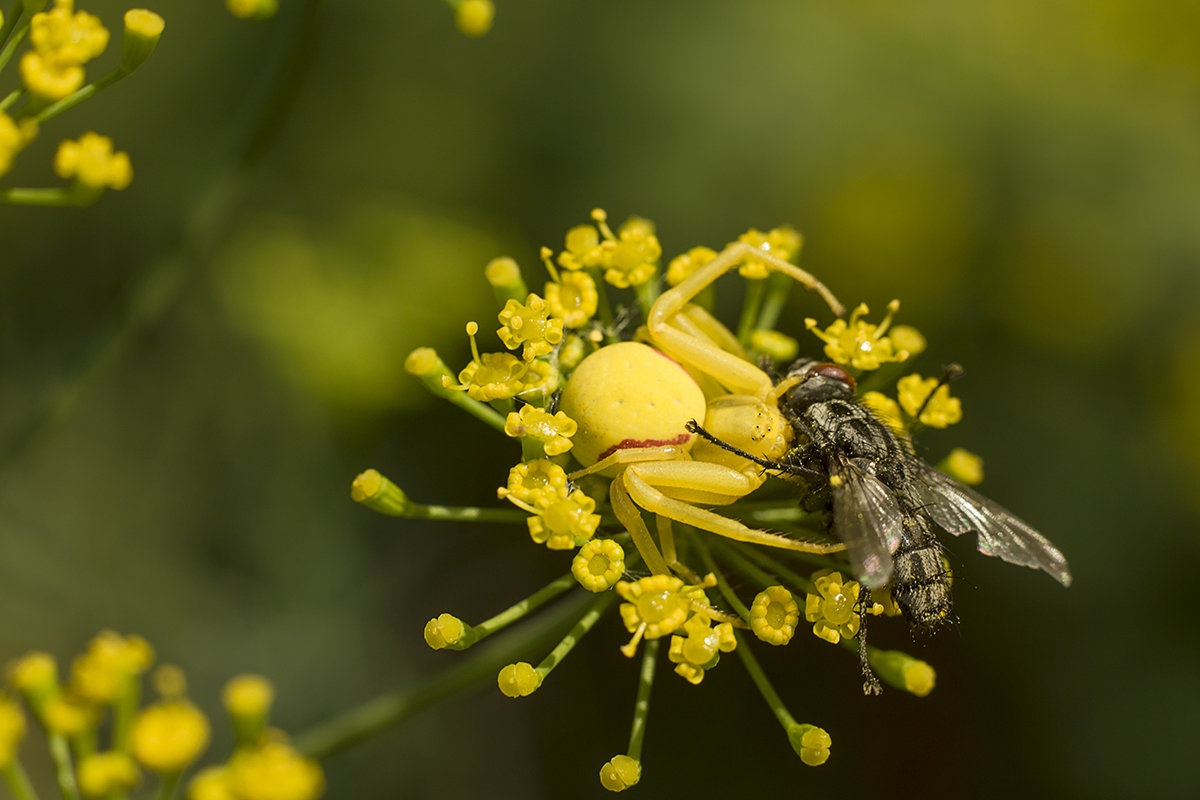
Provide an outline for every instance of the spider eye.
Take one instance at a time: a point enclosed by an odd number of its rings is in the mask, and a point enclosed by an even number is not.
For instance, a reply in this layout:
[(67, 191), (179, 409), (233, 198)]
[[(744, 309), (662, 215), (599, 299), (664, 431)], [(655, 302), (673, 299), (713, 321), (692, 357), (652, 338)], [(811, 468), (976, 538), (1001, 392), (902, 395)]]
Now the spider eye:
[(824, 363), (820, 363), (810, 368), (808, 373), (810, 376), (819, 375), (844, 383), (850, 388), (851, 392), (856, 391), (856, 385), (854, 379), (842, 366), (828, 362)]

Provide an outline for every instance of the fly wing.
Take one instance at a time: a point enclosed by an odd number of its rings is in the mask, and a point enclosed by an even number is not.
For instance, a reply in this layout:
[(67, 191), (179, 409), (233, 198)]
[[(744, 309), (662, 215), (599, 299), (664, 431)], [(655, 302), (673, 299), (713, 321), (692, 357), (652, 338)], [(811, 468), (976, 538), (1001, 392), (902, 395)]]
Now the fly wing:
[(889, 489), (868, 470), (869, 463), (861, 459), (836, 458), (831, 465), (830, 483), (833, 506), (833, 521), (834, 533), (845, 545), (857, 578), (868, 588), (877, 588), (886, 584), (891, 577), (893, 566), (892, 553), (899, 547), (903, 528), (901, 513), (895, 498)]
[(1022, 520), (1003, 507), (961, 484), (925, 462), (914, 459), (921, 498), (925, 505), (924, 510), (937, 525), (956, 536), (972, 530), (978, 534), (978, 550), (986, 555), (998, 557), (1011, 563), (1044, 570), (1065, 586), (1069, 586), (1072, 578), (1066, 559), (1060, 551), (1043, 536)]

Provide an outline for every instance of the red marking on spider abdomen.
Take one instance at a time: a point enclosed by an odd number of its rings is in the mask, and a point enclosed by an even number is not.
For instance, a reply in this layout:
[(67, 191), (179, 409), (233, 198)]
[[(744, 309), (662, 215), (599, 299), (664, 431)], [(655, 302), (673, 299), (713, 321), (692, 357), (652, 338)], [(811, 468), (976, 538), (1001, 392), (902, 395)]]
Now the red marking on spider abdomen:
[(691, 434), (684, 432), (671, 439), (638, 439), (626, 438), (602, 452), (597, 461), (601, 461), (616, 452), (623, 449), (637, 449), (664, 446), (686, 444), (691, 438)]

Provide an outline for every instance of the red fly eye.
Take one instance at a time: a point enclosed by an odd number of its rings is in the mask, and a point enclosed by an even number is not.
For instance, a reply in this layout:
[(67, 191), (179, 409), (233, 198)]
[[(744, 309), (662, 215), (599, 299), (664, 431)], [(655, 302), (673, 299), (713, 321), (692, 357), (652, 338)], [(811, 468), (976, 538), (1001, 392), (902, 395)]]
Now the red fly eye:
[(824, 363), (820, 363), (810, 368), (809, 375), (814, 375), (818, 374), (841, 382), (849, 386), (852, 393), (856, 390), (856, 385), (854, 379), (842, 366), (828, 362)]

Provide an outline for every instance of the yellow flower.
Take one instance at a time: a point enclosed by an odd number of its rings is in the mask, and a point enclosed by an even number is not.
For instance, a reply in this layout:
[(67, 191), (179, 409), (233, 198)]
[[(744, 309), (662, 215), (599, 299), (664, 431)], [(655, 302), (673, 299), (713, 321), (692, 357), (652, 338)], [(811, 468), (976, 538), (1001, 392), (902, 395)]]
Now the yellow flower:
[(571, 228), (567, 233), (565, 239), (565, 249), (559, 256), (557, 260), (559, 265), (565, 269), (576, 270), (598, 266), (602, 261), (604, 254), (601, 244), (599, 231), (592, 225), (581, 225)]
[(312, 800), (320, 795), (324, 787), (324, 777), (320, 766), (314, 761), (301, 756), (284, 741), (269, 741), (261, 746), (236, 753), (228, 764), (226, 777), (233, 796), (239, 800)]
[(523, 359), (529, 361), (539, 356), (547, 355), (553, 350), (553, 346), (562, 340), (564, 323), (562, 319), (550, 318), (550, 310), (544, 299), (535, 294), (530, 293), (523, 304), (511, 298), (497, 317), (502, 326), (497, 332), (504, 346), (512, 350), (523, 346)]
[(786, 645), (794, 637), (795, 627), (799, 620), (799, 607), (792, 595), (786, 588), (777, 585), (769, 587), (758, 594), (752, 603), (750, 619), (751, 629), (759, 639), (773, 645)]
[(984, 477), (982, 457), (963, 448), (954, 448), (938, 466), (946, 474), (967, 485), (977, 485), (983, 482)]
[(131, 751), (138, 761), (152, 771), (165, 774), (172, 774), (181, 770), (196, 759), (208, 745), (210, 730), (208, 721), (200, 710), (185, 700), (174, 700), (148, 707), (142, 710), (135, 720), (131, 731)]
[(34, 137), (37, 131), (37, 123), (32, 119), (21, 120), (20, 124), (4, 113), (0, 111), (0, 176), (6, 174), (11, 168), (17, 153), (27, 145)]
[(671, 633), (682, 626), (691, 613), (689, 590), (678, 577), (666, 575), (652, 575), (633, 582), (620, 581), (616, 586), (617, 593), (628, 602), (621, 604), (619, 611), (628, 630), (633, 634), (642, 629), (642, 635), (648, 639), (658, 638)]
[(501, 670), (498, 676), (498, 685), (502, 693), (509, 697), (514, 698), (528, 696), (540, 687), (542, 678), (539, 672), (528, 662), (519, 662), (508, 665)]
[(867, 391), (860, 396), (860, 401), (872, 411), (894, 431), (899, 434), (907, 435), (907, 429), (898, 403), (883, 393), (876, 391)]
[(456, 649), (465, 649), (465, 645), (475, 640), (471, 633), (471, 627), (457, 617), (447, 613), (443, 613), (429, 621), (426, 625), (423, 633), (425, 641), (431, 649), (438, 650), (447, 648)]
[(600, 770), (600, 781), (604, 789), (613, 792), (620, 792), (635, 785), (640, 781), (641, 767), (639, 762), (627, 755), (618, 755), (606, 763)]
[[(50, 654), (42, 652), (30, 652), (10, 665), (8, 678), (11, 685), (27, 697), (36, 698), (44, 698), (58, 692), (58, 677), (56, 661)], [(31, 700), (35, 706), (36, 701)]]
[(787, 734), (793, 749), (805, 764), (809, 766), (818, 766), (826, 762), (830, 755), (831, 737), (823, 728), (809, 724), (794, 723), (788, 727)]
[(95, 726), (98, 722), (96, 709), (69, 695), (59, 695), (49, 700), (43, 708), (42, 714), (46, 728), (51, 731), (69, 737), (77, 736)]
[(666, 273), (666, 280), (671, 287), (680, 283), (694, 272), (716, 257), (717, 253), (709, 247), (698, 246), (690, 249), (684, 254), (677, 256), (669, 262)]
[(73, 178), (81, 184), (92, 189), (112, 188), (118, 190), (126, 188), (132, 181), (133, 173), (128, 155), (124, 152), (114, 152), (112, 139), (93, 133), (86, 133), (77, 141), (64, 140), (60, 145), (54, 161), (55, 172), (62, 178)]
[(825, 343), (824, 352), (831, 361), (862, 370), (875, 370), (883, 363), (904, 361), (910, 355), (904, 350), (896, 350), (891, 339), (885, 335), (899, 306), (899, 300), (892, 300), (884, 318), (877, 326), (865, 322), (860, 318), (870, 311), (865, 303), (859, 305), (852, 313), (848, 321), (839, 318), (822, 331), (814, 319), (805, 319), (805, 327)]
[(597, 502), (581, 490), (577, 489), (565, 498), (552, 499), (548, 502), (541, 501), (535, 504), (536, 515), (529, 517), (527, 522), (531, 537), (537, 544), (545, 544), (549, 550), (564, 550), (574, 548), (577, 539), (590, 540), (599, 524), (601, 515), (593, 513)]
[(84, 69), (80, 65), (73, 63), (59, 63), (36, 51), (29, 51), (24, 54), (19, 63), (19, 69), (23, 83), (30, 92), (43, 98), (48, 101), (57, 101), (77, 91), (83, 84), (85, 77)]
[[(774, 255), (785, 261), (790, 261), (799, 253), (803, 240), (801, 235), (789, 226), (773, 229), (764, 234), (756, 229), (751, 229), (738, 237), (738, 241)], [(762, 260), (749, 256), (739, 268), (739, 274), (746, 279), (765, 279), (768, 274), (768, 268)]]
[(262, 676), (250, 674), (236, 676), (228, 681), (222, 690), (222, 702), (230, 716), (237, 718), (244, 717), (263, 717), (269, 712), (274, 696), (274, 688), (271, 682)]
[(557, 456), (569, 451), (573, 445), (569, 438), (577, 432), (578, 425), (561, 410), (553, 415), (543, 409), (530, 405), (525, 405), (517, 412), (512, 412), (507, 416), (504, 428), (505, 433), (513, 438), (529, 437), (542, 443), (545, 456)]
[(507, 498), (515, 504), (535, 505), (548, 504), (558, 499), (567, 497), (567, 475), (562, 467), (547, 459), (537, 459), (533, 461), (519, 463), (510, 469), (507, 486), (499, 489), (497, 493), (501, 499)]
[(814, 573), (813, 582), (816, 593), (810, 593), (806, 595), (805, 614), (806, 620), (813, 623), (813, 634), (836, 645), (842, 637), (853, 638), (858, 632), (860, 622), (856, 607), (861, 587), (857, 582), (845, 580), (839, 571)]
[(71, 691), (82, 699), (97, 705), (105, 705), (113, 702), (128, 690), (131, 679), (147, 670), (153, 661), (153, 651), (145, 640), (137, 636), (123, 637), (112, 631), (103, 631), (92, 639), (86, 652), (74, 660), (69, 684)]
[(187, 796), (188, 800), (238, 800), (234, 796), (229, 783), (229, 770), (223, 766), (215, 766), (203, 769), (193, 778), (188, 787)]
[(226, 9), (234, 16), (243, 19), (268, 19), (276, 14), (278, 6), (278, 0), (225, 0)]
[(694, 613), (682, 627), (687, 636), (672, 635), (668, 652), (669, 660), (676, 664), (675, 672), (694, 685), (701, 683), (707, 670), (715, 667), (721, 652), (732, 652), (738, 644), (731, 623), (723, 622), (713, 626), (711, 619), (706, 614)]
[(614, 586), (624, 573), (625, 563), (624, 551), (617, 542), (611, 539), (592, 539), (583, 545), (572, 560), (572, 573), (580, 584), (589, 591), (594, 592), (606, 591)]
[(81, 760), (78, 767), (78, 787), (85, 798), (100, 798), (119, 793), (126, 793), (137, 785), (140, 775), (137, 766), (127, 754), (119, 752), (106, 752), (88, 755)]
[(34, 14), (31, 20), (29, 37), (32, 47), (45, 58), (57, 63), (80, 65), (101, 54), (107, 46), (109, 34), (98, 18), (85, 12), (74, 12), (73, 0), (55, 0), (55, 6), (51, 11)]
[(961, 420), (962, 416), (961, 401), (950, 396), (949, 386), (944, 384), (938, 387), (939, 381), (935, 378), (923, 378), (916, 373), (900, 378), (897, 385), (899, 401), (905, 412), (911, 417), (921, 410), (919, 420), (922, 424), (935, 428), (944, 428)]
[(145, 9), (130, 9), (124, 16), (124, 28), (122, 46), (121, 68), (127, 73), (131, 73), (143, 64), (152, 55), (165, 28), (165, 22), (160, 15)]
[(661, 247), (655, 235), (653, 226), (649, 221), (635, 217), (627, 221), (619, 228), (617, 237), (613, 237), (602, 221), (601, 230), (606, 233), (606, 240), (603, 245), (605, 270), (604, 277), (607, 282), (619, 288), (626, 288), (643, 284), (650, 280), (657, 270), (657, 262), (661, 255)]
[(545, 300), (552, 317), (561, 319), (565, 328), (577, 328), (586, 324), (597, 312), (599, 295), (594, 281), (590, 275), (585, 272), (568, 272), (559, 276), (558, 281), (545, 283)]
[(491, 29), (495, 11), (494, 5), (491, 0), (460, 0), (455, 12), (456, 25), (461, 33), (470, 37), (479, 37), (484, 35)]

